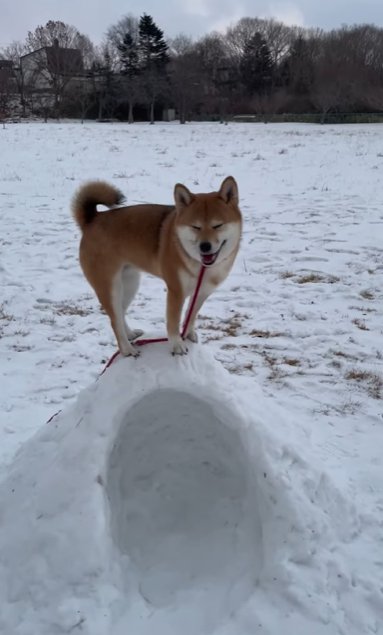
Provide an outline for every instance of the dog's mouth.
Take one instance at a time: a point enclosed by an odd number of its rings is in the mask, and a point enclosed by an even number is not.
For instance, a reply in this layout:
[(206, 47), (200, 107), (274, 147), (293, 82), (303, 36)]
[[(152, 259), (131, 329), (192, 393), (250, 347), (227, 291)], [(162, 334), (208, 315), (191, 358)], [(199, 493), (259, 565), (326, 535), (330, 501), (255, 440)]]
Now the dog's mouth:
[(226, 242), (226, 241), (227, 240), (223, 241), (221, 245), (217, 251), (213, 253), (206, 254), (200, 253), (202, 264), (206, 267), (211, 266), (215, 263), (222, 248)]

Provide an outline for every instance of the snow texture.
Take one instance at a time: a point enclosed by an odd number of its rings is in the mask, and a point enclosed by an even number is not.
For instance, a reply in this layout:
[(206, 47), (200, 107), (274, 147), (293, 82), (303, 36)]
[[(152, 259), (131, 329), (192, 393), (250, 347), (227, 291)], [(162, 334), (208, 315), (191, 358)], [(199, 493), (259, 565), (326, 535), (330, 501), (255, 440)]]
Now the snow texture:
[[(378, 126), (232, 125), (137, 125), (17, 124), (0, 131), (0, 210), (1, 216), (0, 393), (0, 633), (6, 635), (51, 635), (80, 632), (89, 635), (255, 635), (358, 635), (383, 632), (383, 620), (382, 335), (382, 128)], [(100, 378), (99, 371), (114, 350), (113, 334), (78, 266), (77, 253), (79, 235), (67, 209), (76, 186), (90, 178), (110, 179), (126, 193), (129, 201), (169, 202), (174, 183), (180, 181), (196, 191), (214, 190), (230, 172), (238, 180), (245, 223), (242, 247), (231, 276), (204, 306), (198, 325), (202, 343), (191, 347), (186, 359), (171, 358), (167, 345), (143, 346), (139, 360), (118, 358)], [(133, 306), (130, 321), (152, 335), (164, 334), (164, 285), (147, 275)]]

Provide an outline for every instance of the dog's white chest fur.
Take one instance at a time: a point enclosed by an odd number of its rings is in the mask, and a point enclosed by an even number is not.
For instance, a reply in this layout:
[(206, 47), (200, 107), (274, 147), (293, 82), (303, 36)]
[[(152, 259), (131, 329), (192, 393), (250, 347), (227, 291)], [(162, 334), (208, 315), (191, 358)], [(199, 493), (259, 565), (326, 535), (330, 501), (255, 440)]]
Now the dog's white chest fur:
[[(232, 263), (228, 261), (220, 263), (218, 270), (214, 268), (208, 268), (205, 270), (203, 280), (201, 285), (200, 292), (204, 297), (208, 297), (215, 289), (222, 280), (225, 279), (231, 267)], [(195, 275), (191, 275), (186, 269), (179, 272), (179, 276), (185, 298), (191, 296), (194, 292), (197, 285), (199, 269)]]

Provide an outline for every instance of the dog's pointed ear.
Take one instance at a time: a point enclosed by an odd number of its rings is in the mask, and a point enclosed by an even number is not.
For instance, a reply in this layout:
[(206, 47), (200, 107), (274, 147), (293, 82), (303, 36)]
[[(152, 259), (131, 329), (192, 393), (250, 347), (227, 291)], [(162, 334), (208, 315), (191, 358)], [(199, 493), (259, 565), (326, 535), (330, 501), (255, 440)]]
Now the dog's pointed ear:
[(194, 197), (187, 187), (177, 182), (174, 189), (174, 197), (176, 208), (180, 209), (187, 206), (191, 204), (194, 199)]
[(238, 192), (238, 188), (237, 184), (235, 180), (232, 176), (227, 176), (224, 180), (221, 185), (219, 192), (219, 195), (226, 203), (233, 202), (238, 205), (239, 197)]

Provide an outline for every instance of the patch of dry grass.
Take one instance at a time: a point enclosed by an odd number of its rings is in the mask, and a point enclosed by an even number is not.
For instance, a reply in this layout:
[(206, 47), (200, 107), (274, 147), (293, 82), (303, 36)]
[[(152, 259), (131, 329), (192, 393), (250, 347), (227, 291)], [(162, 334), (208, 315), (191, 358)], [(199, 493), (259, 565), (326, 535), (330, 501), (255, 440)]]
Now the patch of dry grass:
[(382, 399), (383, 395), (383, 378), (379, 375), (370, 371), (363, 370), (357, 369), (352, 369), (345, 374), (345, 379), (351, 381), (355, 382), (364, 386), (370, 396), (376, 399)]
[(371, 313), (375, 313), (377, 312), (376, 309), (368, 307), (353, 305), (348, 308), (351, 310), (358, 311), (365, 314)]
[(356, 318), (352, 320), (352, 323), (356, 326), (361, 330), (366, 331), (370, 330), (369, 329), (364, 321), (358, 318)]
[(284, 375), (280, 368), (279, 362), (277, 357), (271, 355), (266, 351), (262, 351), (261, 353), (264, 361), (267, 367), (269, 368), (270, 372), (268, 379), (272, 380), (276, 380), (281, 379)]
[(339, 350), (331, 350), (330, 352), (334, 355), (338, 357), (341, 357), (347, 360), (357, 361), (358, 359), (356, 356), (346, 352)]
[(0, 338), (4, 336), (5, 331), (5, 327), (15, 319), (14, 316), (8, 313), (5, 307), (5, 303), (1, 303), (3, 304), (0, 304)]
[(56, 323), (56, 319), (53, 317), (45, 317), (41, 319), (40, 318), (40, 323), (43, 324), (51, 326), (54, 326)]
[(10, 322), (14, 320), (14, 316), (6, 312), (5, 303), (2, 303), (0, 306), (0, 320), (3, 321)]
[(63, 302), (54, 305), (54, 310), (57, 315), (61, 316), (65, 315), (66, 316), (77, 316), (84, 317), (90, 315), (92, 311), (89, 309), (73, 304)]
[(327, 276), (313, 272), (297, 277), (295, 281), (299, 284), (316, 283), (324, 283), (331, 284), (339, 282), (339, 278), (335, 276), (329, 275)]
[(283, 279), (288, 279), (294, 277), (294, 273), (290, 271), (283, 271), (285, 272), (281, 272), (280, 277)]
[(267, 338), (280, 337), (285, 335), (284, 333), (275, 331), (263, 330), (258, 329), (254, 329), (248, 334), (252, 337), (263, 338)]
[(209, 320), (200, 326), (201, 330), (215, 331), (220, 332), (220, 335), (216, 337), (212, 336), (206, 336), (205, 341), (215, 340), (220, 339), (225, 336), (232, 337), (238, 336), (238, 331), (242, 328), (243, 324), (243, 320), (250, 319), (248, 315), (237, 313), (233, 313), (233, 315), (223, 321), (217, 321), (213, 322), (210, 318), (204, 318), (200, 315), (200, 319), (204, 319)]
[(342, 415), (349, 414), (353, 415), (359, 411), (361, 406), (361, 402), (348, 400), (337, 406), (328, 404), (323, 404), (313, 410), (313, 412), (329, 416), (335, 412)]
[(300, 366), (301, 365), (301, 361), (299, 359), (295, 358), (284, 357), (282, 360), (282, 363), (294, 367)]
[(13, 344), (10, 348), (16, 352), (27, 352), (31, 350), (32, 350), (32, 346), (29, 345)]
[(242, 326), (242, 322), (234, 316), (232, 317), (228, 323), (225, 324), (222, 328), (222, 332), (226, 335), (231, 337), (235, 337), (238, 335), (238, 331), (241, 327)]
[(360, 296), (365, 299), (370, 300), (376, 299), (374, 293), (370, 290), (364, 290), (360, 292)]
[(30, 332), (26, 330), (19, 328), (21, 329), (17, 329), (12, 335), (14, 336), (23, 337), (27, 337), (30, 333)]

